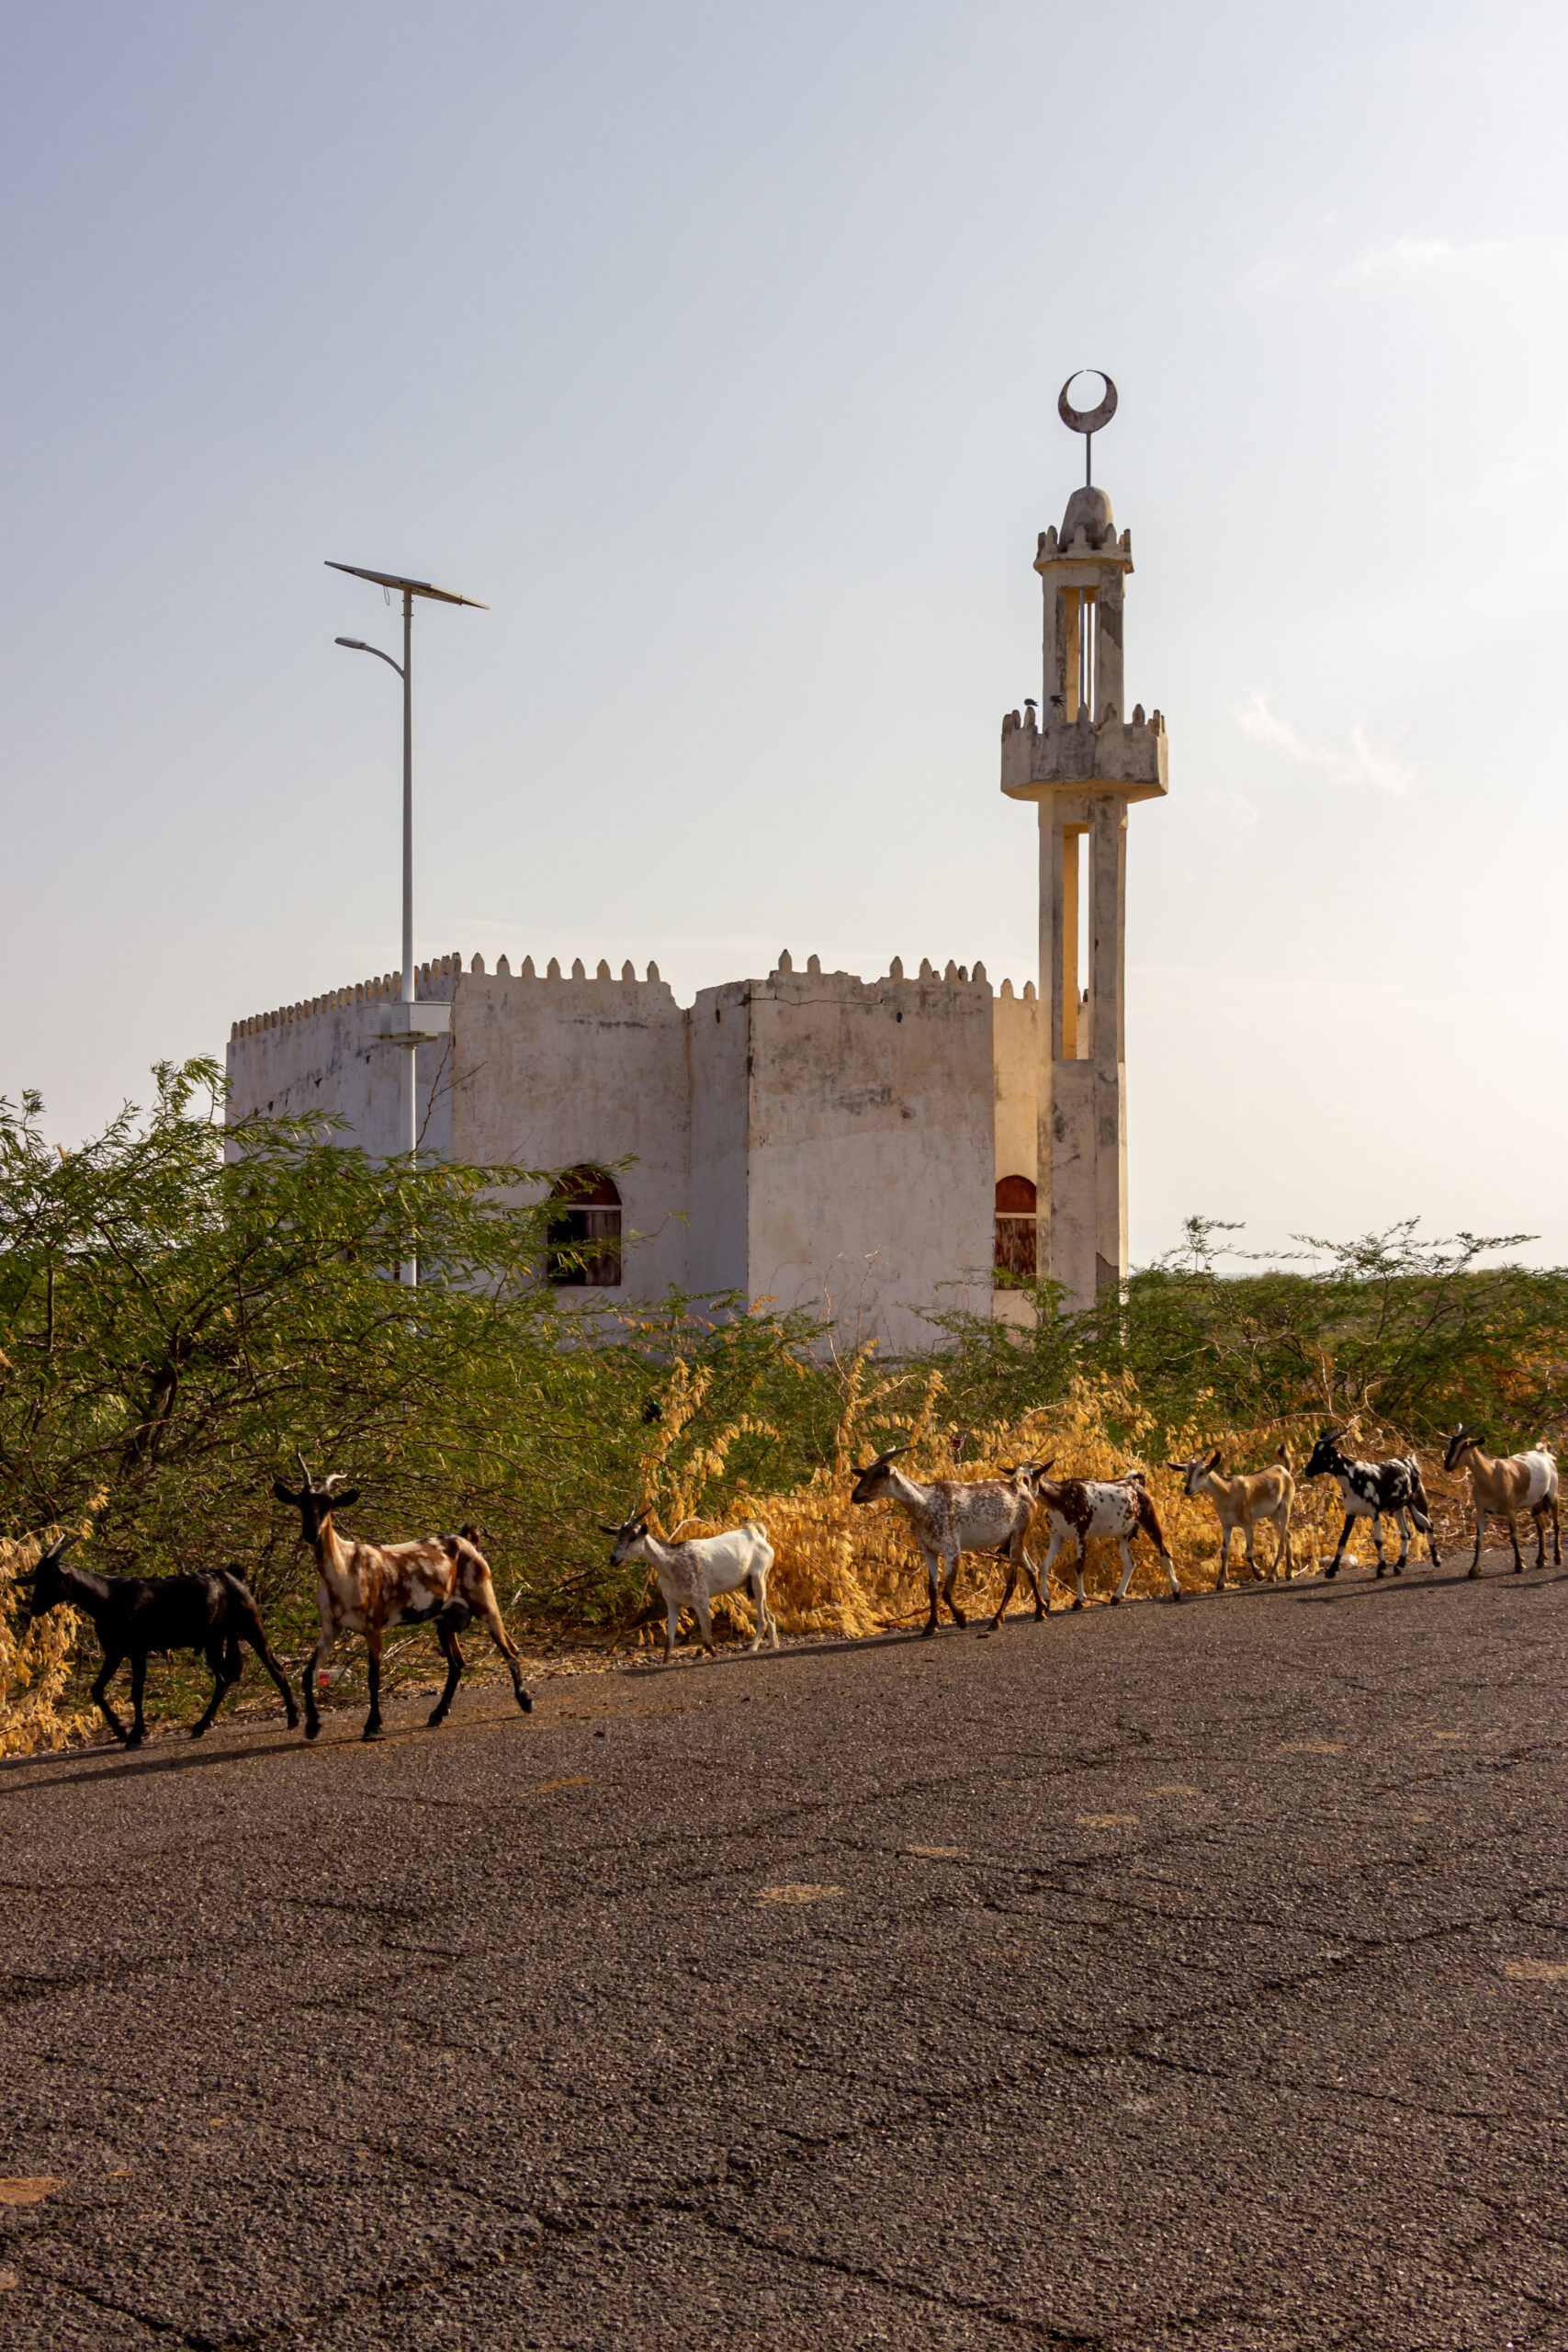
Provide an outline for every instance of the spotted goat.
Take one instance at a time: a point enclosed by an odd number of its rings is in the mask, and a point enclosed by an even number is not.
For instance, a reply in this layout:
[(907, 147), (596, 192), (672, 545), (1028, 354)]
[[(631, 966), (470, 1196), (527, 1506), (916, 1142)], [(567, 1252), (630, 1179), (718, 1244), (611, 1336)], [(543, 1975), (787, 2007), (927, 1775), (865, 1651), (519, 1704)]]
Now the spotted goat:
[(1329, 1580), (1337, 1576), (1347, 1543), (1357, 1520), (1371, 1519), (1379, 1578), (1385, 1574), (1382, 1519), (1392, 1516), (1400, 1531), (1400, 1551), (1393, 1573), (1400, 1575), (1408, 1556), (1411, 1521), (1417, 1532), (1427, 1537), (1433, 1564), (1440, 1560), (1419, 1466), (1414, 1454), (1373, 1463), (1348, 1458), (1337, 1444), (1346, 1430), (1341, 1428), (1320, 1432), (1303, 1475), (1306, 1480), (1331, 1475), (1339, 1486), (1345, 1515), (1335, 1555), (1325, 1573)]
[(1115, 1543), (1123, 1563), (1123, 1575), (1111, 1598), (1113, 1606), (1124, 1600), (1134, 1568), (1130, 1539), (1141, 1530), (1153, 1542), (1168, 1577), (1172, 1600), (1181, 1600), (1180, 1585), (1158, 1519), (1140, 1472), (1132, 1472), (1114, 1481), (1051, 1480), (1052, 1460), (1041, 1464), (1027, 1465), (1024, 1475), (1029, 1489), (1050, 1531), (1050, 1541), (1041, 1575), (1047, 1586), (1054, 1563), (1064, 1544), (1072, 1541), (1077, 1551), (1077, 1589), (1074, 1609), (1085, 1606), (1084, 1573), (1088, 1541), (1099, 1538)]
[(316, 1738), (321, 1728), (317, 1700), (318, 1678), (327, 1670), (338, 1634), (362, 1634), (367, 1642), (370, 1705), (362, 1736), (367, 1741), (381, 1737), (380, 1670), (385, 1631), (400, 1625), (433, 1623), (447, 1666), (446, 1685), (427, 1721), (434, 1727), (445, 1721), (465, 1666), (458, 1635), (478, 1616), (509, 1666), (518, 1707), (527, 1713), (533, 1702), (523, 1682), (520, 1658), (501, 1617), (488, 1563), (468, 1531), (382, 1546), (339, 1532), (333, 1514), (351, 1508), (359, 1497), (355, 1489), (333, 1495), (344, 1474), (333, 1473), (317, 1486), (299, 1453), (302, 1487), (297, 1493), (276, 1480), (274, 1494), (300, 1510), (302, 1540), (313, 1549), (317, 1564), (320, 1636), (303, 1675), (307, 1738)]
[(897, 1466), (897, 1457), (912, 1450), (904, 1445), (888, 1449), (859, 1472), (850, 1499), (858, 1506), (888, 1499), (906, 1511), (925, 1555), (930, 1590), (930, 1613), (923, 1634), (934, 1634), (942, 1599), (960, 1627), (968, 1622), (953, 1592), (960, 1559), (964, 1551), (999, 1554), (1009, 1561), (1008, 1583), (993, 1623), (998, 1627), (1021, 1568), (1034, 1592), (1036, 1619), (1049, 1614), (1047, 1600), (1024, 1545), (1036, 1510), (1028, 1481), (1028, 1465), (1007, 1476), (971, 1481), (919, 1482)]
[(1290, 1520), (1295, 1487), (1283, 1448), (1277, 1460), (1257, 1474), (1239, 1474), (1228, 1479), (1222, 1469), (1222, 1452), (1166, 1465), (1182, 1478), (1185, 1494), (1190, 1500), (1203, 1497), (1213, 1506), (1223, 1536), (1215, 1590), (1226, 1589), (1232, 1536), (1240, 1530), (1247, 1567), (1255, 1580), (1264, 1580), (1256, 1560), (1256, 1529), (1262, 1521), (1274, 1524), (1277, 1548), (1269, 1575), (1277, 1578), (1282, 1565), (1287, 1581), (1293, 1573)]
[(1544, 1446), (1510, 1457), (1495, 1459), (1484, 1453), (1482, 1434), (1461, 1424), (1448, 1438), (1444, 1459), (1445, 1473), (1465, 1470), (1470, 1477), (1476, 1525), (1475, 1548), (1469, 1577), (1478, 1577), (1487, 1514), (1501, 1516), (1507, 1525), (1517, 1573), (1523, 1569), (1515, 1515), (1527, 1510), (1534, 1517), (1538, 1539), (1538, 1567), (1545, 1566), (1545, 1522), (1550, 1512), (1553, 1531), (1554, 1566), (1562, 1563), (1558, 1506), (1559, 1484), (1556, 1462)]

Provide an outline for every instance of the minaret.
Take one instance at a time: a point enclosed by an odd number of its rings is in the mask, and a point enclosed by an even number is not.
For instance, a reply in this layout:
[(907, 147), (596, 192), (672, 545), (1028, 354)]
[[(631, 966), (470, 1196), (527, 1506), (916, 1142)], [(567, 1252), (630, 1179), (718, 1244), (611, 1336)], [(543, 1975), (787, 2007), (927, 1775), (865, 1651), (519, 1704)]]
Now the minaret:
[(1116, 387), (1105, 377), (1105, 397), (1092, 412), (1072, 410), (1065, 385), (1057, 406), (1065, 423), (1086, 436), (1086, 482), (1068, 501), (1061, 529), (1041, 533), (1035, 565), (1043, 585), (1043, 700), (1038, 723), (1032, 706), (1003, 719), (1000, 789), (1039, 806), (1040, 1068), (1038, 1091), (1037, 1262), (1040, 1274), (1062, 1284), (1067, 1307), (1085, 1308), (1128, 1272), (1126, 1104), (1123, 1012), (1126, 821), (1130, 803), (1166, 795), (1168, 739), (1160, 712), (1123, 714), (1122, 590), (1133, 567), (1130, 533), (1116, 536), (1110, 498), (1089, 477), (1092, 434), (1115, 413)]

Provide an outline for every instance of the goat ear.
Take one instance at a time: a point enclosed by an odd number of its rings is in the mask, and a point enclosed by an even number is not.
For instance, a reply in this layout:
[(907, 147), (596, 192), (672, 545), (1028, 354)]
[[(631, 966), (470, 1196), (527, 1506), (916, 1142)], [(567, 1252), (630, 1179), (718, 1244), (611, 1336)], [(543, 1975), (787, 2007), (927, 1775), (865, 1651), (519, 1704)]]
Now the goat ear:
[(334, 1511), (349, 1510), (358, 1501), (360, 1490), (349, 1488), (339, 1494), (327, 1498), (330, 1509)]
[(279, 1480), (274, 1480), (273, 1485), (273, 1491), (276, 1498), (287, 1504), (298, 1504), (301, 1498), (289, 1489)]
[(1207, 1466), (1211, 1471), (1219, 1467), (1222, 1461), (1223, 1448), (1215, 1450), (1209, 1459)]

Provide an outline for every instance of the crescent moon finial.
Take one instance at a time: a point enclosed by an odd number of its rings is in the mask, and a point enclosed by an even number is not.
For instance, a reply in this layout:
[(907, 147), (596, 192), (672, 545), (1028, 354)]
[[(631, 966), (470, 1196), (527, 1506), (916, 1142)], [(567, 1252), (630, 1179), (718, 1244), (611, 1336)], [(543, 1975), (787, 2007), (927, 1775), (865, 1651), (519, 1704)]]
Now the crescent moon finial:
[[(1109, 423), (1116, 412), (1118, 401), (1117, 390), (1113, 380), (1104, 371), (1097, 369), (1081, 369), (1075, 372), (1062, 387), (1058, 399), (1058, 413), (1063, 423), (1075, 432), (1090, 435)], [(1079, 374), (1098, 374), (1106, 390), (1098, 406), (1089, 410), (1077, 410), (1071, 403), (1068, 396), (1072, 386)]]

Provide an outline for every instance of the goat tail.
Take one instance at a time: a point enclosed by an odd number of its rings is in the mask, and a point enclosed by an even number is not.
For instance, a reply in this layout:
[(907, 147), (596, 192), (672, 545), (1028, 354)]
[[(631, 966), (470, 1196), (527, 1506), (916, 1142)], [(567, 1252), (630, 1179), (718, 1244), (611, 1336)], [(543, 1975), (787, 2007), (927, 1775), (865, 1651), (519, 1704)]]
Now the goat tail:
[(1430, 1507), (1425, 1489), (1418, 1464), (1411, 1457), (1411, 1481), (1412, 1492), (1411, 1515), (1418, 1532), (1431, 1538)]

